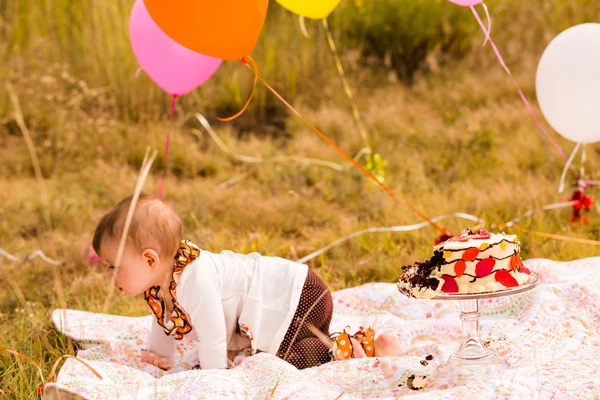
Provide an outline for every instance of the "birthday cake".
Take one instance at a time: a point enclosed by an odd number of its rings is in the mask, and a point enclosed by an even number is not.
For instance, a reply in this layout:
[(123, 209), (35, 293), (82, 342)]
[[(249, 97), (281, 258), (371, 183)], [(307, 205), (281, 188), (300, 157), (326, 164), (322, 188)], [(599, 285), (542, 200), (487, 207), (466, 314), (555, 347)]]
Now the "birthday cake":
[(528, 282), (531, 272), (524, 266), (520, 256), (520, 244), (516, 235), (491, 234), (482, 228), (477, 235), (467, 229), (460, 235), (449, 239), (434, 247), (433, 257), (429, 260), (402, 267), (402, 275), (398, 282), (399, 291), (410, 297), (429, 299), (434, 298), (439, 292), (448, 293), (474, 293), (491, 292), (522, 285)]

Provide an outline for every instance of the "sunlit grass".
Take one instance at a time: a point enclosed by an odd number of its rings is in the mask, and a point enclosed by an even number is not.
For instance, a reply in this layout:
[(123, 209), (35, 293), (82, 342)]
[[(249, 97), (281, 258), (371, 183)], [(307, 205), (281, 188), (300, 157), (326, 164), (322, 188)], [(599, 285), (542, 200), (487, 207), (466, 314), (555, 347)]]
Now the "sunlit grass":
[[(344, 235), (369, 227), (411, 224), (421, 220), (353, 169), (346, 172), (300, 164), (245, 164), (225, 156), (205, 133), (197, 137), (192, 130), (203, 130), (192, 115), (198, 110), (207, 116), (222, 139), (237, 152), (250, 156), (297, 155), (346, 163), (298, 119), (292, 117), (262, 88), (246, 116), (230, 124), (217, 123), (215, 117), (237, 111), (249, 93), (252, 76), (240, 63), (227, 63), (206, 86), (180, 100), (174, 122), (167, 122), (169, 97), (154, 87), (145, 76), (133, 79), (137, 68), (126, 35), (129, 1), (19, 0), (1, 3), (2, 30), (10, 33), (10, 40), (1, 44), (5, 60), (0, 75), (13, 84), (36, 149), (48, 193), (51, 230), (46, 227), (42, 200), (29, 155), (3, 84), (0, 92), (0, 247), (22, 257), (35, 248), (63, 261), (56, 278), (49, 266), (40, 260), (17, 264), (0, 258), (0, 345), (30, 356), (48, 374), (56, 357), (71, 351), (64, 337), (53, 330), (49, 315), (64, 300), (68, 308), (101, 311), (107, 284), (103, 267), (86, 265), (80, 255), (102, 213), (132, 191), (147, 145), (161, 151), (167, 131), (173, 131), (165, 198), (174, 204), (185, 222), (186, 236), (211, 252), (227, 249), (298, 259)], [(383, 61), (366, 59), (342, 37), (344, 25), (334, 13), (331, 23), (373, 146), (388, 163), (386, 182), (395, 192), (429, 216), (465, 211), (491, 222), (505, 222), (533, 208), (566, 200), (572, 192), (556, 192), (563, 163), (540, 133), (489, 48), (478, 48), (484, 37), (473, 29), (473, 46), (464, 59), (437, 66), (434, 52), (427, 72), (418, 73), (411, 87), (401, 82)], [(363, 146), (319, 22), (308, 23), (309, 39), (300, 36), (297, 18), (274, 6), (255, 55), (262, 75), (348, 153), (353, 154)], [(533, 101), (535, 68), (543, 48), (556, 33), (575, 23), (600, 20), (600, 6), (594, 2), (524, 1), (488, 1), (494, 24), (492, 33), (528, 97)], [(430, 227), (416, 232), (365, 235), (335, 248), (309, 263), (334, 290), (374, 281), (396, 281), (400, 266), (428, 257), (437, 232)], [(523, 228), (599, 240), (600, 219), (596, 205), (586, 225), (570, 223), (570, 209), (542, 212), (522, 222)], [(30, 399), (39, 381), (35, 367), (0, 352), (0, 397)], [(566, 260), (598, 255), (598, 248), (520, 234), (524, 256)], [(110, 313), (141, 316), (149, 312), (142, 299), (115, 298)], [(587, 172), (597, 179), (598, 150), (588, 145)], [(159, 156), (144, 190), (155, 193), (162, 160)], [(452, 218), (443, 224), (454, 233), (472, 224)], [(568, 153), (574, 146), (557, 137)]]

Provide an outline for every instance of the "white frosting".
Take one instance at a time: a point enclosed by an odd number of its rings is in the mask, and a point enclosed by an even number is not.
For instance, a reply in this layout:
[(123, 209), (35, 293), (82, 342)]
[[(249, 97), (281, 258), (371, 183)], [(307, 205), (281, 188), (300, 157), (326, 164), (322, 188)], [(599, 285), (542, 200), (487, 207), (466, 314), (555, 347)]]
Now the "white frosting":
[(484, 286), (483, 286), (479, 284), (473, 284), (469, 286), (467, 286), (469, 289), (467, 293), (478, 293), (483, 292), (485, 291)]
[(513, 275), (517, 281), (519, 285), (523, 285), (525, 283), (529, 282), (530, 277), (528, 274), (519, 272), (511, 272), (511, 275)]
[(433, 248), (438, 251), (440, 248), (444, 248), (446, 250), (450, 250), (463, 249), (466, 247), (475, 247), (479, 248), (485, 243), (492, 245), (498, 244), (504, 240), (510, 242), (515, 243), (519, 243), (516, 235), (507, 235), (503, 233), (501, 234), (490, 234), (490, 239), (477, 239), (469, 238), (468, 241), (461, 242), (459, 241), (449, 241), (443, 242)]
[(497, 282), (488, 282), (484, 287), (484, 291), (489, 292), (496, 291), (504, 288), (504, 286)]
[(412, 382), (412, 388), (410, 389), (423, 389), (429, 382), (429, 377), (427, 376), (416, 376)]

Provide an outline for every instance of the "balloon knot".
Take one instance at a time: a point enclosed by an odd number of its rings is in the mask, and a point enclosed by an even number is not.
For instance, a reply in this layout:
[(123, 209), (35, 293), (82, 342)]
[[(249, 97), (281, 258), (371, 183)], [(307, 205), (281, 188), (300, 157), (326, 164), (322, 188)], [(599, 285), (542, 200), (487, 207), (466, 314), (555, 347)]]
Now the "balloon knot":
[(245, 56), (244, 56), (241, 61), (242, 61), (243, 64), (246, 65), (250, 62), (249, 61), (247, 57)]

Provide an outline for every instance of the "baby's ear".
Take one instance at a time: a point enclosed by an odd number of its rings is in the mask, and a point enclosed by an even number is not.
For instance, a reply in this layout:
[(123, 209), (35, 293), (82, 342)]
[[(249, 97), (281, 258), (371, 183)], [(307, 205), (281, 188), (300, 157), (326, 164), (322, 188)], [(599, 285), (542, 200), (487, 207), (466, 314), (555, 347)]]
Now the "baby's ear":
[(157, 252), (153, 249), (147, 248), (142, 251), (142, 255), (145, 259), (149, 266), (154, 267), (158, 267), (160, 264), (160, 259)]

